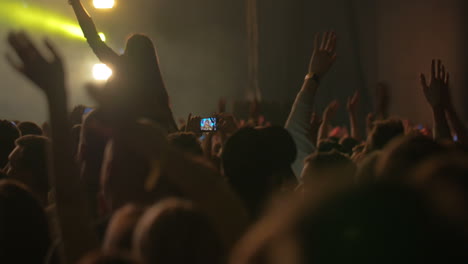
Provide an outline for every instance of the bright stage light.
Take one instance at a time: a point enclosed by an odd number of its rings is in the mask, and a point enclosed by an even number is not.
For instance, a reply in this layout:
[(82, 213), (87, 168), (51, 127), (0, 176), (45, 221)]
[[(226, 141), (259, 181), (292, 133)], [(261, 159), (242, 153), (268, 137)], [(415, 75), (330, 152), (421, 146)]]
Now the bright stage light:
[(98, 9), (109, 9), (114, 7), (115, 1), (113, 0), (93, 0), (94, 7)]
[(95, 64), (93, 67), (93, 77), (97, 80), (104, 81), (108, 79), (112, 76), (112, 70), (104, 64)]

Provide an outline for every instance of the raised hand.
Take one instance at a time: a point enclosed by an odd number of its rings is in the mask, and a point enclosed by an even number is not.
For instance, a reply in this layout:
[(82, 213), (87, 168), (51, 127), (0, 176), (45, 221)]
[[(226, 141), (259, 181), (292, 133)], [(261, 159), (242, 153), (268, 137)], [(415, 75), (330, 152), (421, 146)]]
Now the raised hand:
[(325, 109), (323, 115), (323, 122), (329, 122), (335, 115), (339, 107), (339, 103), (337, 100), (333, 100)]
[(423, 89), (424, 94), (427, 101), (432, 107), (446, 107), (450, 102), (449, 94), (448, 90), (449, 74), (445, 72), (445, 67), (439, 59), (436, 66), (436, 60), (432, 60), (431, 69), (431, 76), (429, 86), (427, 83), (425, 75), (422, 73), (420, 77), (421, 81), (421, 85)]
[(350, 121), (351, 137), (352, 137), (357, 140), (361, 140), (360, 132), (359, 130), (357, 118), (358, 105), (360, 100), (360, 95), (359, 91), (356, 91), (352, 97), (348, 98), (347, 103), (347, 110), (349, 115)]
[(325, 32), (321, 38), (319, 33), (315, 34), (314, 49), (310, 62), (309, 67), (309, 74), (317, 74), (319, 78), (323, 78), (329, 70), (333, 64), (336, 59), (336, 34), (333, 32)]
[(38, 50), (27, 35), (23, 32), (10, 32), (8, 36), (8, 41), (21, 61), (21, 63), (15, 63), (11, 56), (5, 55), (12, 67), (29, 79), (44, 91), (47, 96), (55, 96), (59, 91), (65, 87), (65, 77), (63, 65), (61, 58), (56, 50), (49, 41), (45, 41), (46, 46), (52, 55), (52, 59), (46, 59)]
[(360, 100), (360, 92), (358, 91), (356, 91), (352, 97), (348, 97), (347, 104), (347, 108), (348, 112), (352, 113), (356, 113), (357, 112), (357, 108)]

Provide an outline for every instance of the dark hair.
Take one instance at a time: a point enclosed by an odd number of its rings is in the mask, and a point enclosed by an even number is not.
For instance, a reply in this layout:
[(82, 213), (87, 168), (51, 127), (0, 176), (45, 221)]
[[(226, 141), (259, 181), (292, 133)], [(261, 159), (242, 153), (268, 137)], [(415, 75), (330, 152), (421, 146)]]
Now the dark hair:
[(381, 154), (376, 166), (377, 177), (388, 180), (405, 180), (409, 172), (421, 162), (430, 157), (442, 153), (445, 149), (445, 148), (430, 138), (420, 135), (408, 135), (392, 142)]
[(385, 184), (377, 185), (367, 185), (341, 193), (323, 203), (317, 208), (307, 211), (298, 221), (294, 232), (298, 240), (303, 257), (303, 263), (374, 263), (377, 259), (387, 263), (432, 263), (445, 262), (447, 257), (464, 256), (465, 262), (468, 252), (462, 248), (466, 245), (466, 238), (462, 238), (460, 230), (451, 230), (451, 223), (443, 216), (432, 209), (430, 202), (426, 200), (422, 194), (405, 186)]
[[(296, 158), (296, 146), (290, 134), (283, 127), (270, 127), (261, 129), (247, 128), (241, 129), (228, 139), (223, 149), (222, 158), (222, 166), (225, 174), (230, 184), (243, 201), (248, 208), (252, 216), (256, 215), (264, 205), (266, 199), (284, 183), (291, 180), (295, 182), (296, 178), (283, 178), (282, 175), (277, 175), (274, 173), (285, 172), (291, 170), (291, 165)], [(292, 172), (287, 175), (293, 175)]]
[(350, 157), (353, 153), (353, 149), (359, 144), (359, 141), (351, 137), (345, 137), (340, 140), (340, 144), (344, 153), (349, 155)]
[(169, 144), (175, 147), (184, 152), (194, 155), (198, 156), (202, 156), (203, 155), (203, 151), (201, 147), (201, 145), (196, 136), (194, 133), (178, 132), (177, 133), (173, 133), (168, 136), (168, 138)]
[(402, 121), (398, 119), (391, 119), (387, 120), (379, 121), (374, 122), (373, 128), (369, 135), (366, 148), (366, 151), (369, 152), (383, 149), (386, 145), (388, 143), (393, 139), (404, 134), (404, 126)]
[(23, 185), (10, 180), (0, 180), (0, 259), (5, 263), (42, 263), (45, 261), (51, 242), (48, 223), (44, 209), (27, 188)]
[(344, 153), (344, 149), (343, 146), (336, 141), (328, 139), (323, 139), (319, 141), (317, 149), (317, 152), (329, 152), (335, 150), (339, 152)]
[(20, 131), (22, 136), (29, 135), (36, 135), (41, 136), (43, 132), (42, 129), (36, 123), (32, 122), (22, 122), (17, 125), (17, 126)]
[[(22, 148), (18, 158), (15, 162), (15, 164), (11, 164), (13, 169), (23, 170), (27, 170), (31, 172), (34, 176), (34, 188), (43, 193), (47, 193), (50, 188), (48, 174), (48, 153), (50, 146), (50, 142), (48, 138), (41, 136), (30, 135), (24, 136), (16, 140), (16, 145)], [(31, 185), (30, 188), (33, 188)]]
[[(357, 169), (357, 168), (353, 161), (346, 155), (335, 150), (328, 152), (319, 152), (312, 154), (305, 159), (305, 162), (310, 169), (313, 175), (308, 175), (307, 173), (303, 173), (302, 177), (328, 177), (326, 178), (334, 177), (332, 181), (342, 180), (342, 182), (353, 183)], [(301, 181), (307, 182), (306, 178)], [(305, 172), (308, 170), (304, 170)]]
[(13, 122), (6, 120), (0, 120), (0, 168), (4, 168), (8, 162), (8, 157), (9, 155), (15, 147), (15, 142), (20, 136), (20, 132), (17, 127)]
[(163, 263), (186, 264), (186, 263), (199, 264), (211, 263), (216, 264), (224, 263), (225, 253), (225, 249), (222, 241), (211, 223), (205, 215), (197, 209), (189, 202), (173, 199), (167, 199), (156, 204), (146, 211), (140, 220), (135, 231), (134, 242), (134, 249), (139, 260), (145, 263)]

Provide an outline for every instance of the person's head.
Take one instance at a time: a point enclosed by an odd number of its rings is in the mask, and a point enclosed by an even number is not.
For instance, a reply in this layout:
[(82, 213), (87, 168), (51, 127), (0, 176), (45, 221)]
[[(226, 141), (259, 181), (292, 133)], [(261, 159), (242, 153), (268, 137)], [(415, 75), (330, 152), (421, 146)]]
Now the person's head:
[(184, 264), (189, 263), (196, 264), (209, 263), (218, 264), (223, 263), (226, 253), (223, 243), (209, 219), (190, 202), (174, 199), (168, 199), (157, 203), (147, 210), (138, 223), (134, 235), (134, 251), (137, 259), (144, 264), (157, 263), (163, 263)]
[(344, 149), (342, 145), (337, 141), (329, 139), (323, 139), (318, 142), (317, 152), (329, 152), (334, 150), (339, 152), (344, 153)]
[(9, 180), (0, 180), (0, 259), (2, 263), (44, 263), (50, 246), (51, 246), (51, 240), (48, 223), (45, 212), (42, 206), (30, 191), (22, 184)]
[(457, 151), (452, 153), (446, 153), (432, 157), (418, 165), (410, 175), (408, 182), (419, 188), (428, 191), (432, 200), (433, 198), (440, 209), (450, 215), (455, 222), (464, 224), (465, 231), (468, 233), (468, 155)]
[(135, 264), (139, 263), (135, 261), (129, 256), (125, 255), (120, 252), (105, 252), (107, 253), (99, 252), (93, 252), (88, 254), (79, 261), (78, 264)]
[(138, 221), (145, 211), (145, 209), (147, 208), (132, 204), (128, 204), (118, 210), (113, 214), (110, 222), (107, 228), (103, 244), (103, 250), (107, 252), (126, 252), (130, 253), (133, 249), (132, 242), (134, 231), (136, 227)]
[[(464, 248), (467, 242), (466, 237), (444, 214), (437, 211), (421, 192), (407, 186), (396, 184), (373, 184), (352, 188), (311, 201), (300, 208), (283, 216), (284, 209), (270, 216), (246, 235), (239, 247), (235, 250), (232, 263), (245, 264), (257, 263), (274, 264), (284, 263), (302, 264), (373, 263), (443, 263), (452, 258), (457, 262), (466, 262), (468, 253)], [(266, 234), (265, 226), (275, 226), (274, 231)]]
[(186, 153), (197, 156), (201, 156), (203, 155), (203, 151), (201, 147), (201, 145), (199, 141), (194, 133), (190, 133), (178, 132), (177, 133), (173, 133), (168, 136), (168, 138), (169, 144)]
[(312, 154), (305, 159), (305, 165), (301, 177), (302, 182), (304, 182), (305, 186), (312, 184), (317, 181), (321, 182), (330, 178), (332, 182), (340, 181), (344, 184), (350, 184), (355, 181), (356, 166), (349, 157), (335, 150), (328, 152), (319, 152)]
[(344, 153), (349, 155), (351, 157), (353, 154), (353, 149), (357, 146), (359, 145), (359, 141), (351, 137), (345, 137), (340, 140), (340, 144)]
[(388, 120), (376, 121), (368, 137), (366, 147), (366, 152), (370, 152), (383, 149), (391, 140), (403, 135), (405, 131), (404, 126), (402, 121), (398, 119), (390, 119)]
[(142, 62), (152, 60), (156, 63), (157, 58), (155, 49), (154, 45), (152, 41), (148, 36), (141, 34), (134, 34), (127, 39), (126, 47), (124, 52), (124, 56), (135, 62)]
[(4, 168), (7, 164), (8, 162), (8, 158), (11, 152), (15, 147), (15, 142), (20, 136), (20, 132), (16, 125), (12, 122), (7, 120), (0, 120), (0, 168)]
[(36, 123), (32, 122), (28, 122), (24, 121), (26, 122), (22, 122), (17, 125), (18, 129), (19, 129), (22, 136), (31, 135), (36, 135), (41, 136), (43, 132), (42, 129)]
[(7, 173), (9, 177), (21, 182), (30, 188), (41, 200), (45, 204), (47, 204), (47, 197), (50, 189), (47, 166), (48, 168), (48, 152), (50, 148), (50, 142), (48, 138), (41, 136), (30, 135), (26, 136), (23, 136), (16, 140), (16, 147), (9, 156), (9, 164)]
[(412, 169), (419, 165), (419, 163), (432, 156), (443, 153), (446, 149), (441, 145), (430, 138), (420, 135), (407, 135), (392, 142), (382, 151), (376, 165), (376, 174), (379, 179), (388, 180), (405, 181)]
[(241, 129), (228, 139), (223, 149), (222, 158), (222, 165), (224, 173), (230, 184), (248, 209), (252, 217), (256, 217), (261, 212), (262, 208), (273, 193), (279, 191), (285, 184), (297, 180), (293, 172), (292, 173), (291, 165), (296, 158), (296, 146), (290, 134), (284, 129), (280, 127), (270, 127), (266, 128), (245, 128)]

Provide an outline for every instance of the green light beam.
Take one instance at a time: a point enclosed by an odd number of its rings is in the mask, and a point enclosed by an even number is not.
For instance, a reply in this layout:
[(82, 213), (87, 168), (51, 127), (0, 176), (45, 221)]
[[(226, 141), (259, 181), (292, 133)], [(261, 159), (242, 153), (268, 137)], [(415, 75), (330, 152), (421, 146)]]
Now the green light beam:
[[(83, 33), (79, 25), (55, 13), (35, 7), (26, 6), (19, 2), (4, 2), (0, 2), (0, 22), (6, 22), (16, 27), (26, 28), (30, 30), (38, 30), (54, 34), (58, 34), (63, 36), (81, 40), (85, 40)], [(100, 33), (101, 38), (105, 34)]]

